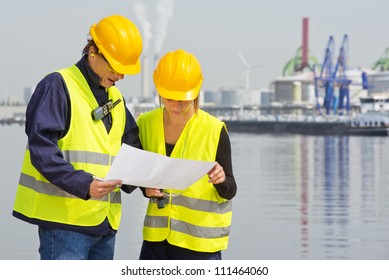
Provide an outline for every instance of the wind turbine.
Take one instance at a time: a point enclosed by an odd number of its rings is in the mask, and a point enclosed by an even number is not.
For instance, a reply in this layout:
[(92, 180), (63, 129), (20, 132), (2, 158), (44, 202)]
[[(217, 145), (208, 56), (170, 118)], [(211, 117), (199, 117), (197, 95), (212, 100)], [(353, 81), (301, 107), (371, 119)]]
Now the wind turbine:
[(238, 55), (244, 67), (245, 84), (245, 91), (248, 92), (250, 88), (250, 73), (251, 69), (260, 67), (260, 65), (255, 65), (253, 66), (249, 64), (242, 54), (238, 51), (237, 50), (237, 55)]

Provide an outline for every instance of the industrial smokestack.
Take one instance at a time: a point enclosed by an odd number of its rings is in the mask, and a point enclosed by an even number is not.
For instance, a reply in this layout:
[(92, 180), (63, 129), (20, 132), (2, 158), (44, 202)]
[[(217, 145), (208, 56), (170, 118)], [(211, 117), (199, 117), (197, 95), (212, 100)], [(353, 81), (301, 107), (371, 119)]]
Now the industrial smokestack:
[(302, 40), (302, 62), (301, 69), (302, 69), (308, 66), (308, 35), (309, 19), (305, 17), (304, 19), (303, 17), (303, 21)]

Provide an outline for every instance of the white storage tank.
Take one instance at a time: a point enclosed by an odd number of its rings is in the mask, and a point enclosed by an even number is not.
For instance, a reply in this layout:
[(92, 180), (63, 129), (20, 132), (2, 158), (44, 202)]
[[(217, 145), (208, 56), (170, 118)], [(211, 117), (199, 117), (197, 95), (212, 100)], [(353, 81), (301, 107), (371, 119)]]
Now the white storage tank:
[(274, 85), (274, 96), (275, 102), (288, 103), (304, 101), (308, 101), (311, 99), (310, 95), (310, 91), (311, 87), (314, 83), (313, 74), (311, 73), (305, 73), (298, 75), (294, 76), (282, 77), (277, 78), (273, 83)]
[(205, 90), (204, 93), (204, 103), (207, 104), (220, 104), (221, 102), (221, 92), (219, 91), (215, 91)]
[(222, 89), (221, 92), (221, 105), (231, 106), (232, 105), (240, 105), (239, 94), (235, 89)]

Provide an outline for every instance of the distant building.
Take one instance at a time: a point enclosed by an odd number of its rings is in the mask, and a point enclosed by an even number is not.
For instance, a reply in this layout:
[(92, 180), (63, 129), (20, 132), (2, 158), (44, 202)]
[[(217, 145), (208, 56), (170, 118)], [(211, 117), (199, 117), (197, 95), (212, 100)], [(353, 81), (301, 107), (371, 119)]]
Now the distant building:
[(266, 106), (274, 102), (274, 92), (267, 89), (262, 91), (261, 92), (260, 103), (262, 106)]
[(204, 93), (204, 104), (215, 105), (217, 105), (221, 103), (221, 93), (222, 92), (218, 91), (205, 90)]
[[(281, 77), (278, 78), (273, 81), (274, 93), (274, 101), (286, 104), (303, 102), (304, 103), (315, 103), (316, 98), (315, 87), (315, 78), (312, 72), (305, 72), (293, 76)], [(353, 105), (359, 103), (359, 98), (367, 95), (367, 91), (362, 88), (362, 72), (366, 72), (369, 76), (372, 72), (367, 69), (356, 68), (347, 70), (346, 73), (347, 78), (351, 80), (351, 84), (349, 86), (349, 91), (350, 101)], [(324, 87), (319, 85), (318, 90), (318, 96), (319, 100), (323, 99), (325, 95), (324, 91)], [(389, 90), (389, 75), (386, 76), (386, 89)], [(339, 90), (336, 86), (333, 93), (337, 95)], [(374, 75), (370, 77), (374, 80)]]
[(247, 90), (243, 89), (239, 89), (238, 93), (238, 97), (239, 103), (236, 104), (245, 105), (249, 105), (253, 106), (254, 105), (260, 105), (261, 103), (261, 89), (251, 89)]
[(274, 93), (269, 91), (269, 89), (254, 89), (246, 90), (242, 88), (222, 88), (216, 91), (210, 91), (208, 90), (204, 91), (204, 105), (219, 105), (223, 106), (246, 105), (251, 106), (266, 105), (272, 102), (273, 97)]
[(220, 90), (221, 98), (220, 106), (221, 105), (229, 106), (234, 105), (241, 104), (239, 98), (239, 94), (237, 90), (236, 89), (228, 88), (224, 88)]
[(274, 91), (274, 101), (282, 103), (305, 102), (312, 102), (314, 97), (314, 84), (313, 73), (307, 72), (300, 75), (291, 76), (283, 77), (278, 78), (273, 81)]
[(389, 93), (389, 71), (382, 71), (384, 72), (379, 72), (368, 76), (368, 83), (369, 87), (368, 90), (368, 94), (371, 95), (379, 93)]
[(6, 101), (6, 105), (9, 106), (19, 106), (24, 105), (23, 102), (22, 102), (20, 97), (16, 96), (8, 96)]
[(27, 105), (30, 100), (31, 97), (33, 93), (33, 91), (32, 87), (25, 87), (24, 90), (24, 104)]

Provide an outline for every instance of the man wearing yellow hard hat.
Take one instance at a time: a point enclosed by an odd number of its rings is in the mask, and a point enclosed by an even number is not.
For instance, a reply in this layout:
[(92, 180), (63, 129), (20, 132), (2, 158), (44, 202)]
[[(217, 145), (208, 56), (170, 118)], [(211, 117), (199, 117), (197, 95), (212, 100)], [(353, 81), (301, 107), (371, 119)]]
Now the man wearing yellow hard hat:
[(114, 255), (115, 237), (121, 220), (121, 190), (130, 193), (135, 187), (121, 185), (121, 180), (105, 181), (97, 179), (105, 177), (115, 156), (123, 143), (139, 148), (138, 128), (132, 115), (126, 107), (123, 95), (114, 85), (127, 74), (137, 74), (140, 70), (139, 58), (142, 51), (142, 39), (138, 28), (128, 19), (120, 15), (113, 15), (104, 18), (90, 27), (90, 37), (84, 49), (82, 58), (74, 65), (49, 74), (38, 83), (27, 108), (25, 130), (28, 137), (28, 141), (14, 205), (13, 216), (29, 223), (37, 225), (40, 244), (39, 249), (40, 259), (113, 259)]
[(206, 161), (216, 161), (216, 164), (206, 175), (182, 192), (166, 189), (161, 193), (160, 189), (142, 188), (144, 195), (150, 198), (144, 222), (143, 233), (143, 242), (139, 259), (146, 260), (158, 259), (167, 260), (175, 259), (198, 260), (222, 259), (221, 251), (227, 249), (232, 215), (232, 198), (236, 195), (237, 187), (233, 174), (230, 142), (226, 127), (224, 123), (199, 108), (199, 93), (202, 85), (203, 79), (200, 63), (194, 55), (184, 50), (181, 49), (166, 53), (160, 60), (154, 73), (154, 82), (162, 103), (161, 107), (140, 115), (137, 121), (140, 132), (139, 136), (144, 149), (153, 152), (177, 158)]

